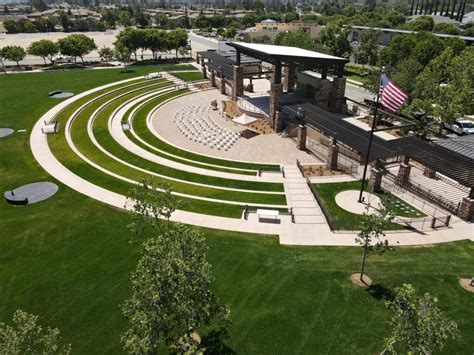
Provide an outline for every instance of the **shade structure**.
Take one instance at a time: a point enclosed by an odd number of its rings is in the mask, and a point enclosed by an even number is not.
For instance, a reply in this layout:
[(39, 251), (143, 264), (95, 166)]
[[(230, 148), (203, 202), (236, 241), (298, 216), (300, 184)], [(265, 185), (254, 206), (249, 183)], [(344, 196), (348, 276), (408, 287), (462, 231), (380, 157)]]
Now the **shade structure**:
[(244, 113), (244, 114), (240, 116), (233, 119), (232, 122), (234, 122), (245, 126), (258, 120), (259, 119), (250, 116)]

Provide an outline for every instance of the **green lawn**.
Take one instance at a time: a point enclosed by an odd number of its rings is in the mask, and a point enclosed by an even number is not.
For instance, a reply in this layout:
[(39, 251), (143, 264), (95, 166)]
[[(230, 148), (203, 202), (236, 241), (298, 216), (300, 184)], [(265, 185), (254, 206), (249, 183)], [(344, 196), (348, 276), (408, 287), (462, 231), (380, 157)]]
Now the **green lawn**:
[[(162, 88), (167, 84), (158, 82), (152, 86), (147, 82), (136, 87), (136, 92), (127, 94), (107, 105), (98, 113), (94, 127), (94, 133), (100, 133), (97, 137), (100, 144), (110, 152), (121, 159), (146, 170), (167, 176), (172, 176), (187, 181), (193, 181), (210, 185), (260, 190), (282, 187), (281, 184), (261, 183), (217, 178), (193, 174), (159, 165), (144, 159), (129, 152), (118, 144), (109, 134), (107, 128), (107, 121), (110, 114), (121, 104), (138, 95)], [(145, 179), (149, 174), (123, 164), (112, 159), (96, 147), (88, 137), (86, 126), (89, 119), (96, 109), (113, 98), (126, 92), (127, 89), (122, 89), (96, 100), (79, 112), (72, 126), (72, 139), (80, 152), (100, 166), (121, 176), (138, 181)], [(173, 181), (157, 177), (156, 180), (172, 182), (174, 191), (196, 196), (247, 203), (275, 204), (286, 205), (285, 194), (258, 194), (240, 191), (229, 192), (225, 190)], [(69, 147), (65, 139), (64, 130), (49, 137), (50, 146), (53, 152), (64, 165), (77, 174), (99, 185), (117, 192), (114, 188), (121, 185), (120, 193), (125, 194), (130, 187), (130, 183), (120, 180), (106, 185), (100, 184), (103, 180), (99, 177), (107, 174), (101, 174), (97, 178), (93, 177), (98, 170), (81, 161)], [(200, 205), (197, 200), (189, 200), (183, 209), (190, 209), (207, 214), (215, 214), (240, 218), (243, 207), (233, 207), (230, 215), (226, 205), (222, 209), (216, 208), (206, 209), (210, 202)], [(70, 115), (71, 109), (66, 108), (63, 113), (59, 114), (57, 120), (63, 127)], [(72, 105), (76, 110), (76, 105)]]
[[(412, 283), (420, 293), (429, 292), (438, 297), (440, 307), (458, 323), (462, 337), (459, 341), (448, 343), (443, 354), (466, 354), (471, 352), (473, 342), (474, 296), (458, 286), (457, 277), (474, 275), (474, 243), (468, 241), (420, 248), (395, 248), (394, 252), (368, 257), (367, 271), (376, 285), (369, 291), (353, 286), (349, 280), (350, 273), (358, 270), (361, 254), (361, 248), (313, 247), (291, 247), (279, 245), (276, 237), (200, 229), (205, 234), (209, 248), (208, 256), (216, 279), (214, 287), (222, 301), (230, 305), (232, 313), (232, 324), (227, 346), (238, 354), (347, 354), (365, 354), (378, 353), (383, 349), (382, 340), (390, 332), (389, 311), (385, 308), (383, 296), (404, 282)], [(17, 308), (40, 315), (45, 326), (59, 327), (65, 340), (72, 343), (74, 354), (120, 354), (119, 334), (127, 327), (118, 307), (131, 293), (127, 277), (137, 263), (137, 244), (130, 244), (126, 225), (130, 222), (125, 212), (97, 202), (59, 184), (61, 190), (51, 199), (32, 206), (16, 207), (0, 201), (1, 238), (0, 242), (0, 321), (9, 321)], [(0, 77), (0, 127), (27, 128), (27, 133), (17, 133), (0, 141), (0, 191), (33, 181), (52, 180), (33, 159), (28, 143), (30, 130), (40, 115), (59, 101), (47, 99), (47, 92), (58, 88), (78, 92), (124, 77), (118, 70), (102, 70), (36, 74), (17, 74)]]
[(202, 73), (199, 71), (191, 71), (189, 72), (174, 72), (173, 75), (183, 80), (188, 82), (202, 80), (203, 78)]
[[(338, 193), (348, 190), (360, 190), (360, 181), (350, 181), (352, 182), (332, 183), (328, 183), (312, 184), (318, 192), (332, 218), (334, 230), (352, 230), (357, 229), (358, 225), (362, 222), (363, 216), (361, 215), (352, 213), (340, 207), (336, 203), (335, 198)], [(419, 218), (417, 217), (425, 217), (426, 215), (414, 207), (395, 196), (390, 194), (388, 197), (392, 203), (392, 210), (396, 216)], [(386, 228), (393, 230), (403, 229), (406, 227), (392, 222)], [(387, 194), (381, 193), (375, 193), (381, 198)]]

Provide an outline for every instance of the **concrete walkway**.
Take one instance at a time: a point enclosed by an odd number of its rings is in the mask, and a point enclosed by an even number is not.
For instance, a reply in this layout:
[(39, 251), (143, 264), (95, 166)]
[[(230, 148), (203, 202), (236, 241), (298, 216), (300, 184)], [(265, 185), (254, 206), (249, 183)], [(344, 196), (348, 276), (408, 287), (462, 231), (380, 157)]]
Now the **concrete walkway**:
[[(292, 223), (290, 216), (282, 216), (279, 224), (259, 222), (255, 214), (250, 214), (248, 220), (210, 216), (182, 211), (177, 211), (172, 215), (172, 220), (198, 226), (226, 230), (265, 234), (274, 234), (279, 235), (281, 244), (304, 245), (323, 245), (348, 246), (357, 245), (354, 239), (357, 234), (353, 232), (343, 233), (332, 233), (326, 223)], [(119, 194), (107, 190), (81, 178), (66, 168), (58, 161), (49, 148), (46, 135), (41, 132), (45, 119), (47, 120), (60, 110), (59, 106), (63, 107), (68, 104), (67, 100), (53, 108), (40, 118), (33, 129), (30, 138), (30, 144), (34, 157), (45, 170), (55, 178), (71, 188), (85, 195), (118, 208), (130, 208), (125, 205), (125, 197)], [(474, 225), (453, 217), (451, 227), (439, 230), (411, 232), (404, 231), (387, 233), (386, 239), (393, 245), (416, 245), (440, 243), (468, 239), (474, 240)], [(295, 174), (294, 170), (289, 167), (288, 173), (295, 175), (288, 175), (286, 184), (288, 184), (290, 198), (297, 197), (291, 201), (296, 202), (300, 195), (297, 190), (302, 186), (289, 184), (300, 184), (302, 177)], [(81, 97), (95, 91), (118, 84), (114, 83), (80, 94)]]

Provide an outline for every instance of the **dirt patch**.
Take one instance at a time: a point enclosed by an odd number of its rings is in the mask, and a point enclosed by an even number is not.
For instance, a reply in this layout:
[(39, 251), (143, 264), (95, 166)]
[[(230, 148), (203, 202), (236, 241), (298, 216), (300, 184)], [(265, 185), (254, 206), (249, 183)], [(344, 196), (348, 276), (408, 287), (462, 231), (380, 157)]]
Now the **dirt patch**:
[(352, 274), (351, 275), (351, 282), (356, 285), (362, 287), (369, 287), (371, 284), (372, 286), (372, 279), (364, 273), (362, 280), (360, 278), (361, 273), (354, 273)]
[(466, 290), (470, 292), (474, 293), (474, 286), (470, 286), (471, 280), (470, 278), (461, 278), (458, 280), (461, 287), (462, 287)]

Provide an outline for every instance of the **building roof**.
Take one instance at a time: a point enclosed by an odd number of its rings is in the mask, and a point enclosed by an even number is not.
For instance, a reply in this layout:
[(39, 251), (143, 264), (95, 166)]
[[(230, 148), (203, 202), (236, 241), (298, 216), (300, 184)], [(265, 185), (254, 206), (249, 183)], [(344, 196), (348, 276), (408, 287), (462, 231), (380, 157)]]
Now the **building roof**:
[(465, 135), (467, 136), (456, 137), (458, 138), (440, 140), (435, 142), (438, 145), (444, 148), (455, 152), (469, 158), (474, 159), (474, 135)]
[(335, 62), (348, 63), (347, 59), (326, 54), (295, 47), (253, 43), (235, 42), (228, 42), (227, 44), (239, 50), (243, 50), (247, 54), (252, 55), (249, 52), (271, 57), (280, 57), (284, 60), (287, 58), (296, 58), (312, 60), (323, 60)]
[(261, 21), (261, 23), (266, 24), (272, 24), (276, 23), (276, 21), (271, 19), (268, 19)]

